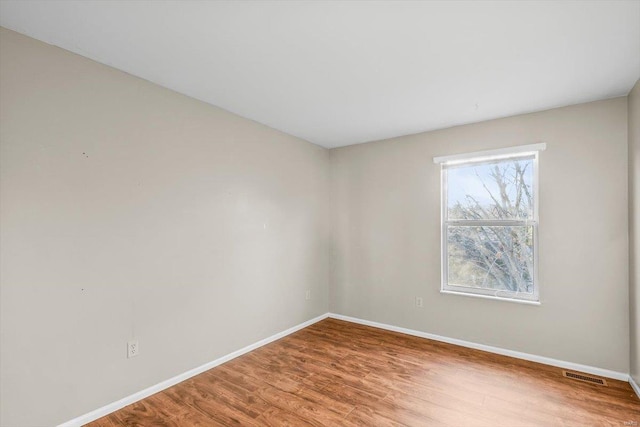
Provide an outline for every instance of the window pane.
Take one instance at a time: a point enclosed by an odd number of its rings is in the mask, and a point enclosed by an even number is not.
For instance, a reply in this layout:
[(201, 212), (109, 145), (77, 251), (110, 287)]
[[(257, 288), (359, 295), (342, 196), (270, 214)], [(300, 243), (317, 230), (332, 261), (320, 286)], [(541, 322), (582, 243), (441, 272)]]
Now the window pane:
[(525, 293), (533, 293), (533, 226), (449, 226), (447, 231), (448, 253), (448, 284), (495, 290), (504, 290)]
[(533, 157), (520, 158), (454, 166), (447, 167), (447, 189), (448, 215), (449, 219), (463, 219), (467, 220), (482, 219), (496, 220), (505, 219), (533, 219)]

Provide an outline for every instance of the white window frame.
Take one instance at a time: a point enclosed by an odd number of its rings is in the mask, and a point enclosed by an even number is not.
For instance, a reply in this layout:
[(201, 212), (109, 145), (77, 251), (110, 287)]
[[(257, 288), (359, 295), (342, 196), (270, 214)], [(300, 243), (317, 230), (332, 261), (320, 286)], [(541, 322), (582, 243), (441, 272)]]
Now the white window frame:
[[(441, 166), (441, 293), (470, 296), (538, 305), (540, 300), (538, 274), (538, 233), (539, 219), (538, 215), (539, 201), (539, 152), (546, 149), (546, 143), (540, 143), (499, 149), (447, 156), (435, 157), (433, 161)], [(500, 290), (493, 290), (453, 284), (448, 283), (448, 240), (447, 231), (449, 225), (466, 226), (531, 226), (533, 230), (533, 293), (525, 293)], [(533, 156), (533, 218), (526, 220), (448, 220), (448, 194), (447, 173), (449, 165), (476, 164), (489, 161), (514, 159)]]

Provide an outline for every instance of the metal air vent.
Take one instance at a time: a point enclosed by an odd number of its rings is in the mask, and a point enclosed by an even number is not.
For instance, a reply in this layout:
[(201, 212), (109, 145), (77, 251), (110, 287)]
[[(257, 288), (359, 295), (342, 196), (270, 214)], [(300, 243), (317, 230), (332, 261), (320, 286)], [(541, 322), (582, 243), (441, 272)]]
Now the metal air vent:
[(563, 370), (563, 376), (567, 378), (585, 382), (598, 385), (607, 386), (607, 383), (605, 379), (589, 375), (589, 374)]

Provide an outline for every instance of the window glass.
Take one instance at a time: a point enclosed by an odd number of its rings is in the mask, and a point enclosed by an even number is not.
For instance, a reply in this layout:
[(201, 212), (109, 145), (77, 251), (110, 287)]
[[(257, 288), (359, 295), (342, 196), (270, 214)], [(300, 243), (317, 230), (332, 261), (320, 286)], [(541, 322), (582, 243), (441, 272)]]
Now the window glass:
[(447, 167), (447, 201), (448, 219), (463, 219), (467, 220), (482, 219), (533, 219), (533, 155), (532, 157), (489, 162), (465, 164)]
[(533, 265), (534, 261), (533, 232), (533, 226), (449, 226), (447, 230), (448, 270), (448, 282), (455, 285), (501, 291), (507, 291), (533, 294)]

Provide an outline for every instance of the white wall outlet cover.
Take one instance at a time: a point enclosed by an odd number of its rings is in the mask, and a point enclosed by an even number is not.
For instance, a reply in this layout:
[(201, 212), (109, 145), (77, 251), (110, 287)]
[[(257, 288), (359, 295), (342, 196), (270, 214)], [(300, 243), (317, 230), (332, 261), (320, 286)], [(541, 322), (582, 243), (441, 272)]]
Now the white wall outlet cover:
[(139, 353), (139, 347), (138, 340), (129, 340), (127, 344), (127, 357), (130, 358), (137, 356)]

